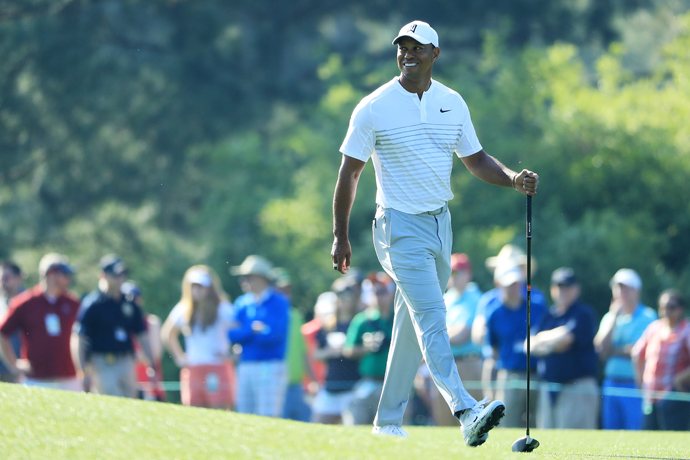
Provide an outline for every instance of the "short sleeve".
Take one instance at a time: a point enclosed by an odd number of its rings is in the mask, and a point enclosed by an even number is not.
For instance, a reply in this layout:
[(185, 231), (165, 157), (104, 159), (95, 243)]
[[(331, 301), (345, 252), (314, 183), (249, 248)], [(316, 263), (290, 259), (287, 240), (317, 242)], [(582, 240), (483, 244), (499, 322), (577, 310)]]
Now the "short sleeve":
[(370, 157), (374, 151), (375, 145), (375, 133), (370, 103), (364, 99), (355, 109), (352, 115), (346, 136), (340, 148), (340, 152), (350, 157), (366, 162)]
[(79, 335), (88, 336), (92, 336), (93, 309), (89, 307), (93, 304), (93, 300), (89, 298), (85, 298), (80, 307), (79, 312), (77, 316), (77, 322), (75, 322), (73, 331), (76, 330)]
[(187, 321), (184, 317), (184, 306), (179, 302), (172, 310), (169, 315), (168, 319), (177, 329), (181, 329), (187, 325)]
[(491, 310), (486, 317), (486, 326), (488, 333), (488, 340), (489, 344), (493, 347), (498, 347), (500, 344), (500, 340), (498, 334), (493, 326), (494, 320), (495, 314), (494, 316), (495, 308), (492, 312)]
[(358, 316), (354, 317), (350, 324), (348, 328), (345, 346), (349, 347), (353, 347), (358, 345), (362, 343), (360, 330), (363, 322)]
[(462, 131), (455, 148), (455, 151), (459, 158), (466, 157), (474, 154), (482, 150), (482, 147), (478, 139), (475, 129), (473, 125), (468, 107), (464, 100), (461, 100), (461, 110), (463, 110), (463, 118)]
[(132, 304), (134, 305), (134, 311), (133, 320), (131, 324), (131, 332), (138, 334), (145, 332), (147, 328), (145, 318), (142, 310), (140, 306), (136, 304)]

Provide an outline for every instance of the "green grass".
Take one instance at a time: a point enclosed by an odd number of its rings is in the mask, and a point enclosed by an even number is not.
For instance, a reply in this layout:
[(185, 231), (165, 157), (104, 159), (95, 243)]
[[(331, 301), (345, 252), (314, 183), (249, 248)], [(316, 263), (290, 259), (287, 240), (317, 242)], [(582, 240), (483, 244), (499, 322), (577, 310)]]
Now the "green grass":
[(406, 427), (410, 434), (408, 439), (371, 436), (369, 427), (323, 426), (174, 405), (30, 388), (0, 383), (0, 457), (7, 460), (52, 459), (86, 460), (149, 459), (181, 460), (194, 459), (396, 459), (509, 459), (527, 455), (532, 458), (581, 459), (607, 458), (660, 459), (690, 459), (690, 433), (573, 431), (532, 430), (531, 434), (541, 442), (541, 447), (531, 454), (515, 454), (510, 451), (511, 443), (525, 434), (523, 429), (497, 429), (492, 432), (487, 443), (475, 449), (464, 446), (459, 428)]

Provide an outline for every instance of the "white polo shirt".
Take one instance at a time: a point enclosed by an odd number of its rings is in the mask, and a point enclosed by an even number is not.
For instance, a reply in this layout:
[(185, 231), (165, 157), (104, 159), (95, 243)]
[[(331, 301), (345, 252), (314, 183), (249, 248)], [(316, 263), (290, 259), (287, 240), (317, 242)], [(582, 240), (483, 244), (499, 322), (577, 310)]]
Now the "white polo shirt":
[(365, 162), (371, 157), (374, 165), (377, 185), (376, 203), (385, 208), (392, 208), (405, 213), (416, 214), (437, 209), (453, 198), (450, 183), (454, 151), (461, 158), (481, 151), (482, 147), (477, 138), (466, 103), (458, 93), (434, 80), (420, 101), (417, 94), (406, 91), (396, 77), (363, 99), (354, 110), (346, 137), (340, 149), (340, 153)]

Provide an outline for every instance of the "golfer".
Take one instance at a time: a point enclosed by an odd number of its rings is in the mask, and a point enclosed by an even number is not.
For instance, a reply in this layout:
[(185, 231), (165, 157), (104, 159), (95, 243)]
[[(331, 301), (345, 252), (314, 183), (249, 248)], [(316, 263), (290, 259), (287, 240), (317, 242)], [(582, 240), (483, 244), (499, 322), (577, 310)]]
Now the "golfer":
[(401, 427), (410, 389), (422, 358), (426, 361), (435, 384), (452, 412), (460, 421), (465, 442), (475, 447), (486, 441), (489, 430), (495, 427), (504, 415), (505, 407), (502, 402), (484, 400), (478, 403), (464, 388), (455, 364), (446, 327), (446, 312), (443, 293), (451, 273), (450, 264), (452, 233), (448, 202), (454, 197), (449, 186), (454, 151), (471, 173), (487, 183), (514, 188), (523, 194), (536, 195), (538, 175), (530, 171), (514, 172), (483, 151), (475, 133), (466, 103), (458, 93), (432, 79), (432, 68), (440, 53), (438, 34), (427, 22), (415, 21), (404, 26), (392, 43), (397, 46), (397, 61), (401, 74), (363, 99), (354, 110), (346, 137), (340, 149), (343, 156), (334, 195), (334, 241), (331, 254), (334, 269), (346, 274), (350, 267), (352, 254), (348, 236), (348, 224), (359, 178), (367, 160), (372, 156), (377, 184), (377, 209), (373, 226), (375, 249), (381, 265), (396, 283), (394, 328), (383, 388), (372, 433), (406, 437), (406, 432)]

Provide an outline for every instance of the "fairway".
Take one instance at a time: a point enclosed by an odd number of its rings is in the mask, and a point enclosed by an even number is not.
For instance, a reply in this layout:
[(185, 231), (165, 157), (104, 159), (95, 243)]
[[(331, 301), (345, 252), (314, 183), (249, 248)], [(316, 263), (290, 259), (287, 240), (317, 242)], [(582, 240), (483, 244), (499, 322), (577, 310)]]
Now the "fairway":
[(409, 427), (410, 439), (371, 436), (369, 427), (322, 426), (218, 411), (190, 408), (176, 405), (29, 388), (16, 385), (0, 384), (0, 452), (5, 460), (48, 459), (92, 460), (139, 459), (340, 459), (507, 459), (525, 456), (532, 458), (590, 459), (596, 458), (631, 459), (690, 459), (690, 433), (571, 431), (533, 430), (532, 434), (543, 444), (532, 454), (517, 454), (510, 451), (511, 443), (524, 434), (524, 430), (512, 429), (493, 430), (487, 443), (476, 449), (465, 447), (458, 428)]

